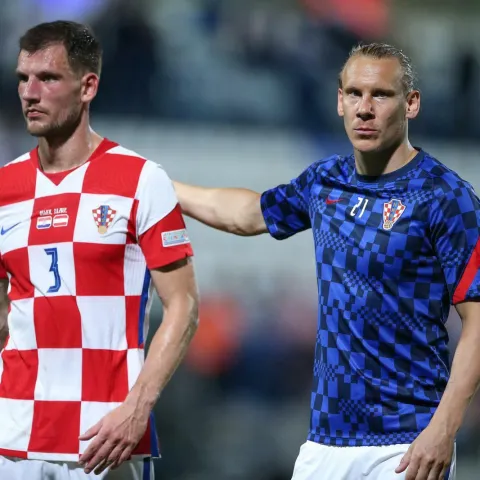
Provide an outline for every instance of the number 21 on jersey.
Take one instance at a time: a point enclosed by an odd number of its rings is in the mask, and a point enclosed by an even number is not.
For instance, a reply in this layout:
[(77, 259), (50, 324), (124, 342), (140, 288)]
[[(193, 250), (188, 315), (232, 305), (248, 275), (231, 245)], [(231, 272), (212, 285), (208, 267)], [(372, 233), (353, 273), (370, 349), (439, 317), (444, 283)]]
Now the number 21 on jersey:
[(368, 204), (368, 199), (364, 197), (359, 196), (358, 199), (357, 203), (353, 206), (350, 212), (350, 216), (355, 216), (358, 210), (360, 209), (360, 214), (357, 216), (360, 218), (362, 217)]
[(47, 292), (50, 293), (55, 293), (59, 291), (61, 287), (61, 279), (58, 268), (58, 252), (57, 248), (46, 248), (45, 253), (49, 256), (51, 256), (51, 265), (49, 271), (53, 273), (54, 277), (54, 284), (50, 286)]

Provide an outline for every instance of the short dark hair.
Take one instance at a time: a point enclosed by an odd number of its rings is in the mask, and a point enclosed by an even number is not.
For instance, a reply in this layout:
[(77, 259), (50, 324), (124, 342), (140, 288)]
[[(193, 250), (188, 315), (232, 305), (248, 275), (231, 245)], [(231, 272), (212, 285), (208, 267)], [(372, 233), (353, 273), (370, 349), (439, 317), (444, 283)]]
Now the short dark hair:
[(74, 72), (83, 74), (91, 72), (100, 75), (102, 63), (102, 49), (98, 40), (91, 29), (87, 26), (76, 22), (59, 20), (57, 21), (39, 24), (31, 28), (20, 38), (19, 43), (20, 50), (24, 50), (30, 53), (34, 53), (53, 45), (58, 44), (62, 44), (65, 48), (70, 66)]
[(411, 59), (400, 49), (394, 46), (384, 43), (372, 43), (368, 44), (358, 44), (351, 50), (347, 59), (339, 75), (339, 85), (342, 89), (342, 75), (346, 64), (352, 57), (361, 56), (371, 57), (376, 59), (395, 58), (399, 61), (403, 71), (402, 82), (403, 87), (406, 94), (416, 89), (416, 84), (417, 80)]

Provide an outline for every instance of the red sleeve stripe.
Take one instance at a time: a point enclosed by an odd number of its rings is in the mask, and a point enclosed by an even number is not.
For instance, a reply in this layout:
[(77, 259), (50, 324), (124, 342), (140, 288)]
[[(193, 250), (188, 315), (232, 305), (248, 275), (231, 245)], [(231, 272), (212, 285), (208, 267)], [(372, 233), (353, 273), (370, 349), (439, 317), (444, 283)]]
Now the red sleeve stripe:
[(461, 279), (454, 294), (453, 299), (453, 304), (456, 304), (465, 300), (467, 296), (468, 291), (472, 284), (480, 268), (480, 238), (479, 238), (469, 261)]

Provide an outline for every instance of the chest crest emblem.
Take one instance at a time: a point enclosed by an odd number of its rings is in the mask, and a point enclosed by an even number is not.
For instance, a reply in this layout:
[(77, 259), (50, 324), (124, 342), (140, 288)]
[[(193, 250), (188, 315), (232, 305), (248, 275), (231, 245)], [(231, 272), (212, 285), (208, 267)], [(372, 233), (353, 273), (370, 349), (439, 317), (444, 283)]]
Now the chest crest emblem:
[(391, 199), (388, 203), (384, 203), (383, 214), (383, 228), (386, 230), (391, 230), (394, 225), (398, 220), (406, 209), (406, 205), (402, 204), (401, 200), (395, 199)]
[(106, 233), (109, 227), (114, 219), (117, 212), (108, 205), (100, 205), (100, 206), (92, 210), (93, 217), (99, 233), (102, 235)]

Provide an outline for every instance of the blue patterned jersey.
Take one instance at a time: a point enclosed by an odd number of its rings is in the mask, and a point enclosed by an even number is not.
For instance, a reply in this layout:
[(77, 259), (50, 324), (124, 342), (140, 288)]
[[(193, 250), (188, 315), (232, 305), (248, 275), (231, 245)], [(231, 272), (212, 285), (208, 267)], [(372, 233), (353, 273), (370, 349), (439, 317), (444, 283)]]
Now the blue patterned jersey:
[(445, 326), (451, 304), (480, 298), (480, 203), (471, 186), (452, 171), (421, 149), (412, 162), (397, 171), (377, 177), (357, 175), (353, 156), (333, 156), (311, 165), (298, 178), (263, 193), (261, 200), (263, 214), (270, 233), (275, 239), (283, 239), (311, 227), (315, 246), (318, 283), (318, 327), (316, 340), (309, 440), (329, 445), (352, 446), (411, 443), (428, 424), (439, 403), (449, 377), (448, 335)]

